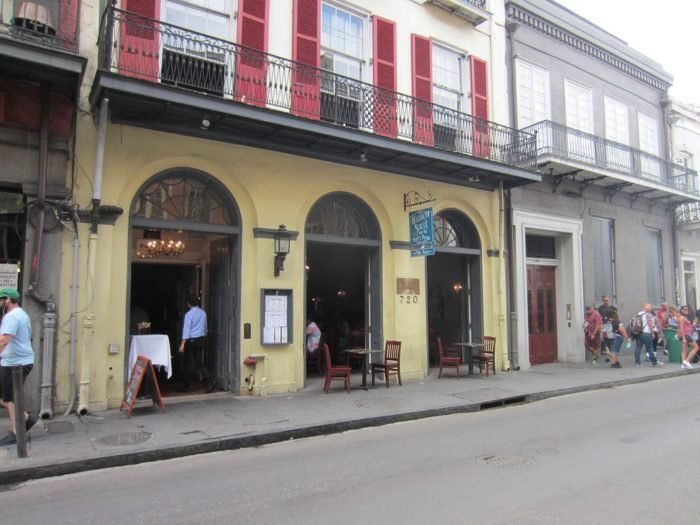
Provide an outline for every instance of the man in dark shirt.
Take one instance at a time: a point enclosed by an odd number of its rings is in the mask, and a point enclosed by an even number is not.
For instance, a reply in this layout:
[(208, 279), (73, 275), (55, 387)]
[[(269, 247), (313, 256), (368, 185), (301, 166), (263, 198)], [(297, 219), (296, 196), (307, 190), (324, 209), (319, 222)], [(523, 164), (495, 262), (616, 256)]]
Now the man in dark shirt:
[[(617, 318), (618, 314), (616, 307), (610, 304), (609, 296), (603, 294), (602, 299), (602, 304), (597, 308), (601, 316), (602, 326), (601, 332), (602, 344), (602, 353), (609, 357), (615, 340), (615, 332), (613, 328), (612, 321)], [(610, 359), (607, 356), (606, 361)]]

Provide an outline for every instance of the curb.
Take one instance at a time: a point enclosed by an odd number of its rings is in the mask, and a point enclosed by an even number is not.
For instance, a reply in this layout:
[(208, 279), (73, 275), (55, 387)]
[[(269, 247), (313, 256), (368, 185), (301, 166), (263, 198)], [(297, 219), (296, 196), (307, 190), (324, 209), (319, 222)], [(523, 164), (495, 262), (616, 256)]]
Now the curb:
[(54, 464), (12, 469), (0, 473), (0, 486), (20, 483), (33, 480), (100, 469), (134, 465), (208, 453), (262, 446), (291, 440), (335, 434), (358, 429), (369, 428), (434, 417), (483, 411), (489, 409), (535, 402), (556, 397), (590, 391), (644, 383), (662, 379), (678, 377), (700, 372), (700, 369), (671, 372), (652, 376), (625, 379), (500, 398), (487, 401), (427, 409), (379, 416), (317, 424), (304, 427), (245, 436), (223, 437), (185, 445), (171, 446), (150, 450), (117, 454), (103, 457), (59, 462)]

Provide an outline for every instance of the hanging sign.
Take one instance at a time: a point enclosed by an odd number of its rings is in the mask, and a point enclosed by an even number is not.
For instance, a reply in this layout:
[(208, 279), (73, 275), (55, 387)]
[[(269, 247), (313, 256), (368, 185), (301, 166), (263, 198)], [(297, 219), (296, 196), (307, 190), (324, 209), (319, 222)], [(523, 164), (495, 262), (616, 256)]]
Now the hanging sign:
[(415, 211), (409, 213), (410, 238), (411, 252), (411, 257), (435, 255), (434, 241), (433, 218), (433, 212), (432, 207)]

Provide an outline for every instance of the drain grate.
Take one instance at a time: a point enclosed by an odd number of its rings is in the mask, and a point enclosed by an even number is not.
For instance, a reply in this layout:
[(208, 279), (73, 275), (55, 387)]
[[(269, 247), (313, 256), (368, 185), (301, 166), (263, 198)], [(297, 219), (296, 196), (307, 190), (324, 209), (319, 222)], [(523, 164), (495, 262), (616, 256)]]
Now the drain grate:
[(501, 469), (527, 469), (532, 468), (537, 464), (533, 458), (527, 456), (513, 455), (487, 455), (476, 458), (477, 463), (495, 467)]
[(109, 446), (124, 446), (140, 444), (150, 439), (152, 434), (148, 432), (125, 432), (123, 433), (118, 433), (106, 435), (96, 440), (98, 444)]

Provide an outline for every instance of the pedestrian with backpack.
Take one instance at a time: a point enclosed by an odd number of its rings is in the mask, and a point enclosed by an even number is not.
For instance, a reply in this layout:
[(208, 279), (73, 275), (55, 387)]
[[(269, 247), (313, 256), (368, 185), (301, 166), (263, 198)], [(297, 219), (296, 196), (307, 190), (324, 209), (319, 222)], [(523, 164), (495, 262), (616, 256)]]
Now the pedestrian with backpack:
[(642, 309), (630, 323), (630, 333), (636, 337), (635, 360), (636, 366), (641, 366), (641, 362), (640, 358), (642, 346), (646, 347), (646, 351), (652, 363), (652, 366), (663, 366), (663, 364), (657, 360), (653, 350), (653, 336), (656, 329), (655, 324), (655, 318), (651, 311), (651, 305), (647, 303), (643, 305)]
[[(677, 334), (682, 346), (682, 363), (681, 367), (684, 369), (692, 369), (694, 368), (691, 362), (698, 351), (698, 346), (695, 338), (696, 338), (692, 323), (688, 320), (689, 310), (689, 306), (685, 305), (680, 308), (680, 313), (678, 316), (678, 329)], [(690, 346), (690, 355), (688, 352)]]

